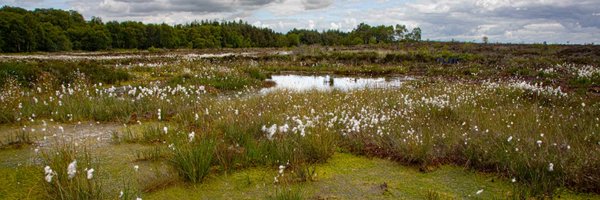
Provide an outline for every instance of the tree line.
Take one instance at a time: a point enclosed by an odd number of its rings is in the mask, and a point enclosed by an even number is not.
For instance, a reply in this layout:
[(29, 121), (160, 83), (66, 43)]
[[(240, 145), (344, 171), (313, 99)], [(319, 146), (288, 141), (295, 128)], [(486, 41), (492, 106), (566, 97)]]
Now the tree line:
[(410, 31), (404, 25), (388, 26), (372, 26), (362, 23), (349, 33), (337, 30), (320, 31), (301, 29), (294, 29), (285, 34), (276, 32), (268, 28), (256, 27), (242, 21), (195, 21), (190, 23), (171, 26), (166, 24), (145, 24), (140, 22), (128, 21), (122, 22), (112, 21), (104, 23), (101, 18), (93, 17), (87, 22), (79, 12), (54, 9), (36, 9), (32, 11), (16, 7), (3, 6), (0, 10), (0, 52), (66, 51), (77, 50), (94, 51), (112, 49), (184, 48), (234, 48), (257, 47), (285, 47), (316, 44), (325, 45), (352, 45), (390, 43), (408, 41), (419, 41), (421, 37), (421, 28), (415, 28)]

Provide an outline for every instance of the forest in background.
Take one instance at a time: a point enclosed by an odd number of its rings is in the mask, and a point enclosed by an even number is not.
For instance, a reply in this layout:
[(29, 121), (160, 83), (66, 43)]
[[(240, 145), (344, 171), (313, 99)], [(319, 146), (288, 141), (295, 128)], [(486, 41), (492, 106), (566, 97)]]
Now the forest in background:
[(373, 26), (361, 22), (352, 32), (345, 32), (337, 30), (329, 30), (320, 32), (316, 30), (294, 29), (285, 34), (276, 32), (268, 28), (262, 28), (251, 25), (243, 21), (212, 21), (206, 20), (177, 25), (159, 24), (145, 24), (141, 22), (129, 21), (120, 22), (114, 21), (104, 22), (98, 17), (93, 17), (87, 22), (79, 12), (54, 9), (36, 9), (31, 11), (22, 8), (5, 6), (0, 9), (0, 52), (27, 52), (44, 51), (48, 52), (78, 50), (93, 51), (113, 49), (188, 48), (200, 49), (205, 48), (238, 48), (261, 47), (286, 47), (318, 44), (327, 46), (334, 45), (350, 45), (392, 43), (407, 41), (419, 41), (421, 37), (421, 28), (415, 28), (409, 31), (405, 25), (387, 26), (383, 25)]

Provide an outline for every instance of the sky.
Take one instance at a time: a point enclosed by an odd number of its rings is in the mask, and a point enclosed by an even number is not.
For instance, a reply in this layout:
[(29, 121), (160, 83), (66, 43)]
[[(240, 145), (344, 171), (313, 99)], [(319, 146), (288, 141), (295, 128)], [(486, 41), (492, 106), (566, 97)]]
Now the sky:
[(27, 9), (44, 8), (54, 8), (78, 11), (88, 19), (95, 15), (106, 21), (139, 21), (150, 23), (182, 24), (196, 20), (243, 20), (256, 26), (267, 27), (279, 32), (286, 32), (294, 28), (323, 30), (334, 29), (350, 31), (362, 22), (372, 25), (388, 25), (403, 24), (410, 28), (419, 27), (423, 30), (423, 39), (446, 41), (452, 40), (481, 42), (483, 37), (487, 36), (490, 42), (535, 43), (600, 43), (600, 0), (369, 0), (197, 0), (0, 0), (0, 5), (19, 6)]

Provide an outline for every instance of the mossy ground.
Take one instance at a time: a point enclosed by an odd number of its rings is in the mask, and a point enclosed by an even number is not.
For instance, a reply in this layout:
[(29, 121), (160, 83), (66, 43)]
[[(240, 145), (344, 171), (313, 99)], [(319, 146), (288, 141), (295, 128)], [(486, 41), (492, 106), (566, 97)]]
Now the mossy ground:
[[(445, 199), (493, 199), (509, 196), (517, 185), (504, 178), (489, 174), (470, 171), (458, 166), (441, 166), (429, 172), (421, 172), (418, 168), (403, 166), (390, 160), (357, 156), (345, 153), (336, 153), (327, 163), (316, 165), (316, 180), (307, 182), (287, 184), (274, 184), (274, 178), (277, 174), (277, 169), (264, 167), (247, 169), (228, 173), (212, 174), (202, 184), (188, 184), (178, 179), (176, 174), (164, 162), (136, 161), (132, 152), (152, 147), (149, 145), (123, 144), (100, 147), (94, 151), (98, 159), (102, 159), (101, 168), (97, 175), (103, 178), (103, 190), (114, 195), (107, 197), (117, 199), (119, 192), (128, 181), (141, 185), (142, 191), (140, 196), (144, 199), (263, 199), (275, 195), (279, 191), (292, 189), (301, 193), (304, 198), (311, 199), (425, 199), (433, 195)], [(36, 165), (35, 152), (31, 149), (26, 147), (21, 149), (5, 149), (0, 151), (0, 186), (0, 199), (43, 199), (43, 170)], [(564, 190), (558, 196), (567, 199), (600, 199), (598, 195), (577, 194)], [(139, 172), (134, 170), (135, 165), (139, 165)], [(483, 188), (479, 196), (475, 193)]]
[[(58, 75), (46, 79), (42, 76), (32, 85), (6, 84), (0, 106), (0, 199), (47, 199), (48, 190), (44, 190), (43, 168), (46, 164), (39, 154), (53, 147), (54, 139), (67, 139), (61, 142), (87, 147), (97, 164), (81, 166), (98, 166), (94, 178), (101, 183), (103, 198), (117, 199), (120, 191), (135, 187), (125, 199), (138, 196), (148, 199), (261, 199), (276, 196), (289, 189), (308, 199), (436, 199), (505, 198), (515, 192), (531, 189), (532, 193), (523, 196), (593, 199), (600, 197), (575, 194), (559, 188), (566, 187), (576, 191), (598, 193), (597, 172), (599, 160), (591, 155), (598, 152), (598, 92), (590, 91), (597, 81), (597, 66), (585, 67), (598, 58), (591, 56), (584, 62), (574, 62), (570, 55), (557, 52), (554, 62), (545, 62), (541, 59), (527, 59), (499, 50), (497, 56), (480, 55), (470, 58), (474, 53), (457, 53), (465, 62), (459, 65), (442, 64), (433, 60), (440, 56), (438, 51), (410, 53), (403, 50), (395, 54), (318, 52), (256, 58), (233, 57), (179, 61), (175, 58), (160, 57), (135, 60), (93, 61), (93, 66), (128, 72), (131, 77), (109, 81), (94, 78), (100, 71), (69, 75), (73, 80)], [(419, 80), (397, 89), (380, 90), (289, 93), (282, 91), (263, 95), (243, 96), (265, 85), (264, 80), (271, 74), (287, 71), (333, 74), (388, 75), (402, 74), (424, 76)], [(179, 143), (202, 146), (185, 137), (193, 131), (196, 135), (194, 141), (212, 137), (219, 142), (214, 154), (222, 160), (214, 160), (208, 177), (198, 184), (191, 184), (179, 176), (172, 162), (171, 145)], [(316, 181), (279, 185), (273, 183), (279, 164), (296, 156), (300, 155), (290, 168), (318, 164)], [(309, 122), (317, 125), (306, 129), (310, 137), (278, 133), (273, 140), (262, 127), (289, 124), (302, 131)], [(565, 87), (569, 97), (540, 94), (540, 90), (554, 89), (559, 86)], [(577, 77), (583, 68), (596, 75), (574, 85), (570, 80)], [(55, 66), (79, 66), (79, 61), (74, 63), (56, 60)], [(46, 121), (51, 132), (41, 131)], [(61, 166), (65, 166), (74, 159), (69, 157)], [(428, 172), (421, 172), (416, 166), (422, 166)], [(134, 90), (124, 85), (141, 86)], [(357, 156), (356, 155), (369, 155), (380, 159)], [(111, 131), (120, 132), (116, 139)], [(28, 63), (24, 65), (36, 66), (40, 63)], [(517, 176), (516, 184), (509, 180)], [(167, 125), (169, 134), (163, 133)], [(381, 159), (390, 157), (395, 161)], [(19, 132), (26, 125), (27, 130)]]
[[(316, 181), (294, 184), (288, 187), (273, 184), (273, 177), (277, 175), (276, 169), (253, 168), (229, 174), (223, 174), (211, 177), (203, 184), (195, 185), (178, 184), (160, 191), (145, 195), (143, 199), (262, 199), (276, 194), (278, 190), (292, 189), (301, 192), (303, 197), (310, 199), (425, 199), (434, 192), (442, 199), (494, 199), (509, 196), (515, 186), (508, 180), (488, 174), (472, 172), (456, 166), (442, 166), (431, 172), (421, 172), (416, 168), (403, 166), (388, 160), (362, 157), (344, 153), (336, 153), (327, 163), (317, 166), (317, 177)], [(563, 191), (560, 196), (566, 199), (589, 199), (600, 198), (599, 196), (586, 196)], [(478, 195), (475, 193), (482, 188), (483, 192)]]

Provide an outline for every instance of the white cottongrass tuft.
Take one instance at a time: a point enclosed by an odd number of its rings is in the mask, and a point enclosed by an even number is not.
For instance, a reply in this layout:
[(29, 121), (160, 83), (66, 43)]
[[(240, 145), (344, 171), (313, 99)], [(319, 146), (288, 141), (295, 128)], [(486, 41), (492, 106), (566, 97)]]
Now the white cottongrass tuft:
[(281, 165), (279, 166), (278, 175), (274, 177), (274, 183), (278, 183), (279, 181), (279, 177), (283, 177), (284, 175), (284, 171), (286, 168), (286, 166), (285, 165)]
[(277, 129), (277, 125), (275, 124), (274, 123), (271, 127), (267, 128), (267, 127), (263, 125), (262, 130), (263, 132), (267, 133), (267, 138), (270, 140), (272, 140), (275, 133), (276, 133)]
[(87, 179), (89, 180), (93, 178), (93, 174), (95, 170), (92, 168), (88, 170), (87, 171)]
[(477, 191), (476, 194), (477, 195), (479, 195), (485, 190), (481, 189)]
[(592, 67), (594, 66), (588, 65), (580, 68), (576, 69), (576, 73), (575, 73), (578, 77), (585, 78), (590, 78), (594, 76), (596, 74), (600, 74), (600, 69), (598, 68), (596, 68)]
[(67, 170), (68, 178), (71, 179), (76, 175), (77, 171), (77, 161), (75, 160), (69, 164)]
[(53, 177), (55, 174), (55, 172), (49, 167), (51, 166), (47, 166), (44, 168), (45, 176), (45, 180), (49, 183), (51, 182)]
[(531, 84), (527, 82), (523, 81), (521, 82), (514, 82), (509, 84), (509, 87), (517, 89), (519, 89), (536, 93), (539, 95), (543, 95), (556, 96), (560, 97), (567, 96), (567, 93), (562, 92), (561, 87), (554, 88), (550, 86), (543, 86), (542, 84), (534, 83), (536, 84)]
[(189, 142), (193, 142), (193, 140), (195, 136), (195, 132), (191, 132), (188, 136), (189, 140)]
[(284, 170), (285, 170), (286, 166), (282, 165), (279, 166), (279, 171), (278, 172), (279, 174), (283, 174)]
[(288, 132), (289, 128), (289, 125), (288, 124), (284, 124), (284, 125), (279, 127), (278, 130), (279, 128), (279, 132), (284, 133)]

